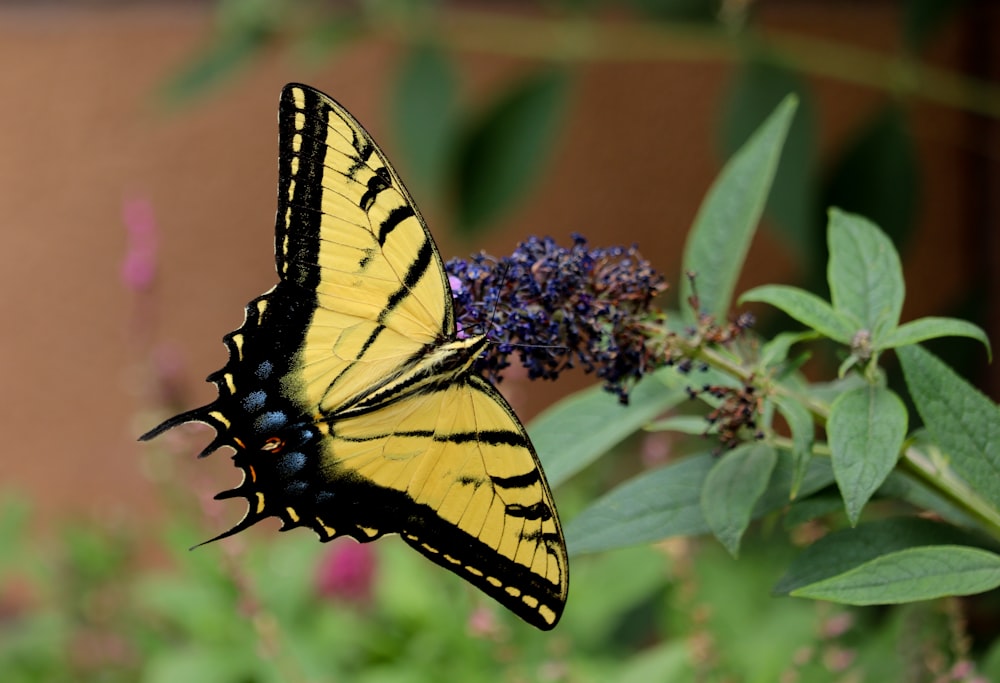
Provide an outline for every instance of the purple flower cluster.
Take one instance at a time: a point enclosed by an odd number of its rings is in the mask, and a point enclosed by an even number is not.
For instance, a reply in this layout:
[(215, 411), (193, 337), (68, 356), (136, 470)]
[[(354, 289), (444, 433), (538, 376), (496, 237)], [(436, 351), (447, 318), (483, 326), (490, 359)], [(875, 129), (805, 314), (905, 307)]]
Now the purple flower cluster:
[(454, 296), (459, 335), (484, 333), (494, 342), (479, 363), (490, 381), (499, 381), (499, 372), (510, 365), (508, 358), (516, 349), (531, 378), (555, 379), (562, 370), (578, 366), (603, 378), (607, 388), (626, 402), (629, 388), (646, 372), (664, 363), (662, 313), (652, 305), (653, 299), (668, 285), (634, 247), (589, 248), (585, 238), (574, 234), (572, 247), (560, 247), (553, 239), (532, 237), (519, 245), (511, 256), (499, 259), (480, 253), (469, 260), (453, 259), (445, 265)]

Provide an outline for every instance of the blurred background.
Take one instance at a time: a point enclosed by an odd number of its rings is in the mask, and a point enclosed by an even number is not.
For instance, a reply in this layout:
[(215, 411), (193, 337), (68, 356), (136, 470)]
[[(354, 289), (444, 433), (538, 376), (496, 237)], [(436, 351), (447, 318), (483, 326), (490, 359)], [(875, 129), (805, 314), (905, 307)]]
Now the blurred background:
[[(877, 636), (906, 627), (882, 615), (797, 603), (767, 604), (768, 579), (741, 574), (740, 599), (722, 569), (735, 567), (706, 549), (694, 559), (676, 549), (642, 549), (595, 561), (575, 574), (567, 622), (550, 637), (531, 633), (407, 550), (319, 546), (304, 532), (278, 538), (268, 529), (188, 554), (186, 548), (230, 526), (243, 510), (208, 499), (237, 480), (226, 455), (193, 462), (211, 430), (192, 427), (150, 447), (134, 439), (170, 413), (211, 402), (216, 390), (201, 379), (227, 360), (221, 336), (241, 324), (243, 304), (274, 284), (273, 248), (278, 94), (287, 81), (307, 82), (341, 101), (367, 128), (396, 164), (447, 258), (484, 250), (503, 256), (527, 235), (584, 235), (596, 246), (634, 243), (675, 284), (686, 233), (719, 167), (788, 92), (798, 93), (800, 106), (767, 212), (740, 287), (780, 281), (824, 289), (825, 209), (832, 204), (866, 215), (890, 233), (904, 257), (908, 293), (904, 318), (948, 314), (970, 319), (1000, 339), (1000, 47), (1000, 3), (989, 1), (685, 0), (470, 2), (251, 0), (118, 2), (6, 2), (0, 5), (0, 93), (0, 228), (5, 236), (2, 429), (15, 451), (3, 459), (0, 538), (0, 664), (13, 680), (371, 680), (593, 680), (657, 671), (743, 672), (721, 680), (761, 680), (791, 670), (803, 680), (828, 680), (863, 661), (835, 624), (866, 622)], [(583, 376), (531, 389), (515, 373), (501, 386), (525, 420), (589, 379)], [(1000, 374), (970, 342), (936, 349), (995, 400), (1000, 396)], [(765, 664), (745, 629), (757, 629), (789, 647)], [(944, 671), (976, 650), (944, 639)], [(736, 614), (722, 627), (698, 611), (714, 600)], [(793, 657), (805, 622), (815, 656), (799, 667)], [(452, 625), (440, 628), (435, 612), (460, 595)], [(773, 634), (757, 624), (761, 609), (788, 633)], [(308, 610), (314, 595), (331, 598), (323, 615)], [(591, 495), (583, 485), (556, 496), (569, 501)], [(933, 607), (933, 618), (948, 624), (947, 608)], [(833, 655), (843, 650), (857, 655), (845, 665)]]

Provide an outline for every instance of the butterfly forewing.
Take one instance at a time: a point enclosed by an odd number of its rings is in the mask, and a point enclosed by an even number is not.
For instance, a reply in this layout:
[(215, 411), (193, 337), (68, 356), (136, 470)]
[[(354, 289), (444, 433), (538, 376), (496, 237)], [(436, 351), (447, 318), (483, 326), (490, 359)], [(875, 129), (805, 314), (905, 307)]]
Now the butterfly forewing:
[(216, 497), (245, 497), (250, 505), (244, 519), (216, 539), (236, 533), (271, 515), (281, 518), (284, 529), (307, 525), (325, 541), (345, 534), (365, 542), (393, 532), (435, 562), (455, 572), (539, 628), (550, 629), (560, 617), (568, 591), (568, 565), (563, 538), (552, 497), (524, 429), (500, 394), (469, 368), (486, 342), (482, 337), (456, 340), (450, 292), (440, 255), (416, 207), (382, 152), (352, 116), (330, 98), (307, 86), (291, 84), (282, 91), (279, 112), (279, 186), (275, 244), (279, 284), (247, 305), (245, 324), (225, 337), (230, 356), (227, 366), (209, 376), (220, 396), (211, 404), (169, 419), (140, 438), (147, 439), (186, 421), (205, 421), (218, 433), (203, 455), (225, 445), (235, 449), (234, 462), (245, 474), (241, 485)]
[(368, 390), (372, 377), (386, 377), (403, 367), (425, 347), (455, 334), (450, 295), (441, 260), (422, 218), (399, 179), (373, 140), (347, 111), (325, 95), (305, 86), (291, 85), (284, 88), (279, 107), (280, 181), (276, 236), (277, 268), (283, 280), (305, 284), (316, 305), (301, 349), (300, 378), (309, 401), (325, 412), (335, 411)]

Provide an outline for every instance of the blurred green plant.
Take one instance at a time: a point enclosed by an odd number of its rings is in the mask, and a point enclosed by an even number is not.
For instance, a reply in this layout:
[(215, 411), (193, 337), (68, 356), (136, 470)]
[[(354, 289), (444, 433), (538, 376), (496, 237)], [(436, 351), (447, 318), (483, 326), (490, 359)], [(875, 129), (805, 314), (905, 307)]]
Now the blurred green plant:
[[(293, 534), (241, 545), (209, 546), (189, 553), (179, 541), (202, 533), (188, 521), (174, 519), (158, 532), (152, 525), (126, 530), (79, 524), (61, 534), (57, 542), (42, 546), (24, 529), (30, 508), (10, 494), (0, 497), (0, 523), (4, 526), (0, 558), (0, 661), (4, 682), (31, 683), (58, 681), (172, 683), (179, 680), (248, 683), (431, 681), (626, 681), (723, 679), (767, 683), (792, 674), (816, 683), (857, 675), (867, 680), (908, 680), (900, 672), (933, 670), (942, 675), (961, 666), (974, 670), (957, 605), (944, 601), (920, 604), (888, 614), (807, 601), (775, 601), (766, 591), (793, 549), (777, 538), (756, 538), (736, 569), (721, 548), (690, 541), (630, 549), (574, 561), (574, 599), (556, 634), (544, 637), (392, 539), (367, 547), (348, 542), (324, 547)], [(371, 595), (331, 594), (320, 578), (326, 565), (347, 549), (366, 548), (372, 551)], [(978, 671), (996, 675), (1000, 649), (994, 648)], [(169, 556), (152, 564), (147, 558), (150, 540)]]
[[(908, 0), (899, 7), (900, 53), (882, 54), (844, 44), (767, 29), (755, 24), (754, 3), (713, 0), (565, 0), (555, 3), (536, 3), (526, 11), (507, 12), (452, 3), (374, 0), (351, 3), (326, 3), (313, 0), (219, 0), (213, 37), (163, 88), (164, 101), (176, 105), (212, 91), (267, 50), (286, 48), (306, 59), (325, 60), (355, 41), (372, 38), (390, 39), (404, 46), (390, 100), (397, 141), (408, 176), (425, 192), (450, 207), (454, 225), (461, 234), (473, 235), (487, 229), (528, 195), (557, 145), (559, 124), (569, 110), (573, 66), (589, 62), (656, 61), (725, 61), (737, 66), (720, 122), (720, 137), (725, 154), (732, 154), (786, 94), (797, 94), (802, 105), (786, 144), (768, 205), (774, 227), (805, 261), (804, 273), (824, 259), (823, 207), (833, 205), (871, 217), (901, 245), (914, 228), (920, 180), (905, 101), (928, 101), (999, 119), (1000, 88), (974, 78), (931, 66), (919, 60), (934, 36), (964, 9), (965, 3), (948, 0)], [(873, 89), (888, 96), (858, 126), (851, 142), (822, 169), (819, 164), (817, 115), (807, 76), (822, 76)], [(483, 105), (463, 108), (458, 61), (461, 51), (537, 60)]]

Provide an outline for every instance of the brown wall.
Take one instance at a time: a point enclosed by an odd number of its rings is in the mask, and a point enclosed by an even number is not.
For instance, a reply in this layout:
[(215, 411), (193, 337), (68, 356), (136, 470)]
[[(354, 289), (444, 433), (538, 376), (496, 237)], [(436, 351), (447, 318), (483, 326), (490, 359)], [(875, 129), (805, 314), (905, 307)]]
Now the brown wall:
[[(209, 12), (165, 3), (129, 9), (0, 8), (0, 230), (3, 234), (2, 317), (4, 324), (0, 370), (4, 388), (0, 425), (6, 447), (0, 485), (29, 495), (41, 513), (129, 518), (157, 507), (150, 476), (191, 476), (193, 487), (213, 492), (234, 483), (236, 475), (221, 454), (179, 475), (168, 470), (180, 456), (134, 442), (137, 435), (164, 416), (150, 394), (151, 351), (178, 364), (187, 408), (211, 401), (215, 390), (200, 379), (226, 361), (221, 336), (241, 323), (244, 303), (274, 283), (271, 249), (276, 173), (276, 102), (281, 85), (293, 79), (313, 84), (345, 103), (393, 155), (383, 107), (397, 49), (392, 43), (371, 41), (352, 46), (327, 65), (306, 65), (285, 53), (270, 54), (195, 106), (167, 115), (152, 106), (152, 93), (210, 34)], [(713, 136), (731, 66), (721, 63), (645, 62), (585, 66), (559, 153), (529, 204), (514, 213), (484, 247), (503, 254), (523, 235), (586, 232), (595, 243), (638, 241), (644, 252), (675, 281), (683, 238), (720, 163)], [(944, 307), (961, 287), (966, 258), (952, 230), (962, 219), (959, 167), (964, 154), (960, 116), (941, 107), (920, 106), (915, 127), (926, 177), (920, 238), (908, 255), (909, 317)], [(823, 10), (823, 3), (792, 4), (770, 17), (770, 22), (890, 50), (896, 22), (889, 12), (853, 3), (851, 12)], [(123, 286), (119, 275), (125, 244), (121, 204), (132, 197), (151, 201), (161, 234), (158, 288), (140, 300)], [(839, 143), (882, 97), (876, 92), (827, 81), (816, 82), (824, 151)], [(788, 255), (774, 239), (762, 234), (755, 244), (745, 286), (795, 277)], [(462, 55), (465, 78), (486, 83), (505, 79), (522, 65), (486, 55)], [(513, 382), (505, 385), (529, 415), (550, 399)], [(178, 450), (188, 455), (208, 439), (204, 429)], [(946, 59), (961, 47), (953, 34), (937, 48)], [(468, 251), (442, 239), (446, 257)], [(1000, 152), (983, 150), (996, 165)]]

